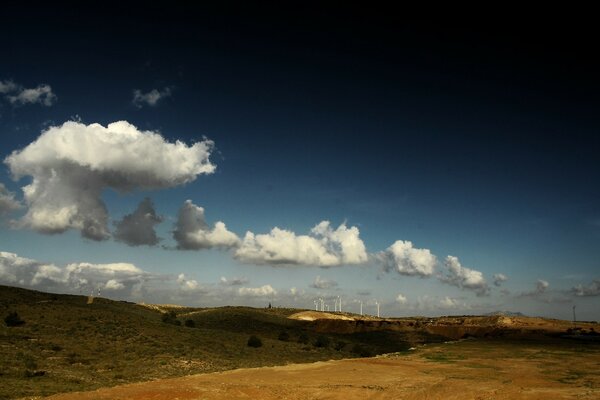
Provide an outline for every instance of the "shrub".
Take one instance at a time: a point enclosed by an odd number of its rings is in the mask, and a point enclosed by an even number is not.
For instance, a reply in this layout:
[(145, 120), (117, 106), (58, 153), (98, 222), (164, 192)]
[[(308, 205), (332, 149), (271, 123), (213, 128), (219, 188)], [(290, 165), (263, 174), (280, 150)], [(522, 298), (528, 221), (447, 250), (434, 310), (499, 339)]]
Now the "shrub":
[(251, 347), (257, 348), (262, 346), (262, 342), (260, 338), (254, 335), (253, 335), (249, 337), (247, 344), (250, 348)]
[(307, 334), (305, 333), (301, 333), (298, 338), (298, 343), (307, 344), (308, 344), (309, 340), (309, 338)]
[(338, 351), (340, 351), (345, 347), (346, 343), (342, 341), (337, 341), (334, 345), (334, 349)]
[(319, 335), (314, 343), (315, 347), (324, 347), (322, 348), (328, 347), (330, 343), (330, 339), (327, 336)]
[(11, 327), (20, 326), (24, 324), (25, 322), (19, 316), (17, 312), (10, 312), (4, 319), (6, 326)]
[(195, 326), (195, 321), (191, 319), (187, 319), (185, 322), (185, 326), (187, 327), (194, 328)]
[(374, 356), (374, 352), (372, 350), (361, 344), (355, 344), (352, 349), (352, 353), (354, 353), (361, 357), (370, 357)]
[(162, 322), (177, 325), (181, 325), (181, 323), (177, 318), (177, 314), (173, 311), (168, 311), (170, 312), (163, 313), (162, 318), (161, 316)]
[(283, 331), (279, 334), (278, 339), (278, 340), (283, 341), (289, 341), (290, 336), (287, 331)]

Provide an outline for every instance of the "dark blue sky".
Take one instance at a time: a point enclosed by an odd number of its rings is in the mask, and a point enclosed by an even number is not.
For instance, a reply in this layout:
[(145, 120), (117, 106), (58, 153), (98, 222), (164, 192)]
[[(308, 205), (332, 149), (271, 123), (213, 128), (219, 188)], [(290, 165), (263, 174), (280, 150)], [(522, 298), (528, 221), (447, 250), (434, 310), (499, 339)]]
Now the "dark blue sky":
[[(34, 141), (46, 126), (58, 125), (77, 116), (86, 124), (126, 120), (142, 129), (159, 130), (166, 139), (193, 142), (208, 136), (218, 149), (212, 156), (218, 172), (185, 186), (158, 192), (136, 192), (129, 197), (107, 193), (105, 201), (113, 219), (132, 211), (140, 199), (149, 194), (160, 213), (174, 218), (182, 202), (188, 198), (205, 207), (208, 221), (222, 220), (240, 236), (247, 230), (264, 234), (276, 225), (304, 235), (322, 219), (358, 227), (369, 252), (383, 251), (397, 239), (413, 241), (416, 247), (429, 249), (441, 259), (449, 254), (458, 256), (468, 267), (483, 272), (490, 282), (493, 273), (506, 273), (513, 297), (532, 288), (538, 278), (549, 281), (555, 297), (565, 296), (575, 284), (587, 285), (598, 277), (600, 252), (599, 121), (600, 60), (594, 42), (598, 28), (583, 21), (574, 28), (552, 23), (517, 22), (499, 24), (447, 21), (405, 21), (398, 10), (384, 9), (261, 6), (209, 7), (161, 5), (24, 8), (13, 2), (4, 7), (0, 36), (4, 37), (0, 81), (12, 80), (27, 88), (49, 83), (58, 98), (53, 107), (1, 105), (2, 158)], [(528, 298), (525, 306), (493, 291), (485, 306), (523, 307), (531, 312), (551, 313), (543, 299)], [(154, 107), (136, 108), (132, 103), (132, 90), (148, 91), (168, 87), (172, 94)], [(145, 259), (140, 249), (121, 246), (117, 251), (143, 269)], [(54, 255), (27, 254), (20, 246), (3, 250), (56, 263)], [(400, 289), (413, 298), (428, 295), (408, 288), (412, 278), (401, 277)], [(210, 257), (222, 258), (238, 276), (251, 274), (214, 250)], [(5, 168), (0, 181), (17, 194), (23, 182), (12, 182)], [(26, 233), (5, 229), (0, 236), (4, 241)], [(272, 282), (249, 281), (285, 286), (285, 273)], [(383, 291), (392, 299), (398, 290), (387, 283)], [(58, 239), (34, 233), (37, 241)], [(168, 238), (170, 225), (159, 229)], [(189, 275), (193, 267), (179, 264)], [(314, 269), (307, 269), (306, 276), (315, 277)], [(463, 291), (447, 293), (459, 299)], [(94, 262), (116, 262), (95, 257)], [(339, 289), (352, 294), (340, 281)]]

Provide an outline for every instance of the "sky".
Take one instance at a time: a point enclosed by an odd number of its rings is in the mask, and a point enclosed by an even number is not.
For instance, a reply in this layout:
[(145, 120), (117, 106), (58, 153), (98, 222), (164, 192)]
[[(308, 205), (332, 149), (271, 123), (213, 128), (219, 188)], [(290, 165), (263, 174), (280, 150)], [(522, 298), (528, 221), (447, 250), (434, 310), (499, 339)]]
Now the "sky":
[(238, 305), (313, 308), (320, 297), (332, 312), (341, 301), (343, 311), (376, 314), (379, 303), (381, 316), (481, 314), (503, 310), (571, 320), (574, 306), (580, 320), (600, 320), (600, 222), (599, 55), (593, 51), (597, 28), (583, 21), (576, 28), (541, 22), (503, 23), (405, 20), (397, 10), (263, 5), (210, 6), (175, 5), (27, 8), (8, 1), (0, 30), (3, 40), (0, 85), (0, 284), (53, 292), (97, 295), (139, 302), (203, 306)]

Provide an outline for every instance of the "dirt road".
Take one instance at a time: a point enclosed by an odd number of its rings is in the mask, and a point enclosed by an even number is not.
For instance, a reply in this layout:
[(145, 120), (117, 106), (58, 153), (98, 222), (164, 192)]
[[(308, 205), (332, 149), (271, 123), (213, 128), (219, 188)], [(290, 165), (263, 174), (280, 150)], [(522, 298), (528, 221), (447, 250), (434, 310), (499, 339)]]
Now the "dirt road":
[(359, 359), (301, 364), (267, 368), (245, 369), (127, 385), (90, 392), (56, 395), (49, 398), (54, 400), (89, 399), (160, 399), (345, 399), (523, 399), (600, 399), (600, 346), (582, 347), (560, 347), (514, 344), (494, 344), (465, 341), (421, 348), (408, 354), (366, 359)]

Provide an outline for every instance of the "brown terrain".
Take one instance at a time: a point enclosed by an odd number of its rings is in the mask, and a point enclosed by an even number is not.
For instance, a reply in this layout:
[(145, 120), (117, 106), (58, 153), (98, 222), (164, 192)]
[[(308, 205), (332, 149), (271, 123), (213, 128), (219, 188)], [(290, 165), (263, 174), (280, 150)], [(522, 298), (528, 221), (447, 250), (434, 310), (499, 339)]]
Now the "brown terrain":
[(373, 358), (353, 359), (260, 368), (248, 368), (126, 385), (92, 391), (56, 395), (48, 398), (57, 400), (80, 399), (332, 399), (600, 399), (600, 348), (595, 331), (599, 326), (594, 323), (578, 323), (576, 330), (566, 321), (509, 316), (381, 319), (329, 314), (307, 311), (292, 315), (290, 318), (309, 321), (317, 331), (332, 333), (365, 332), (374, 330), (411, 331), (424, 331), (454, 340), (443, 343), (419, 345), (407, 352), (389, 354)]

